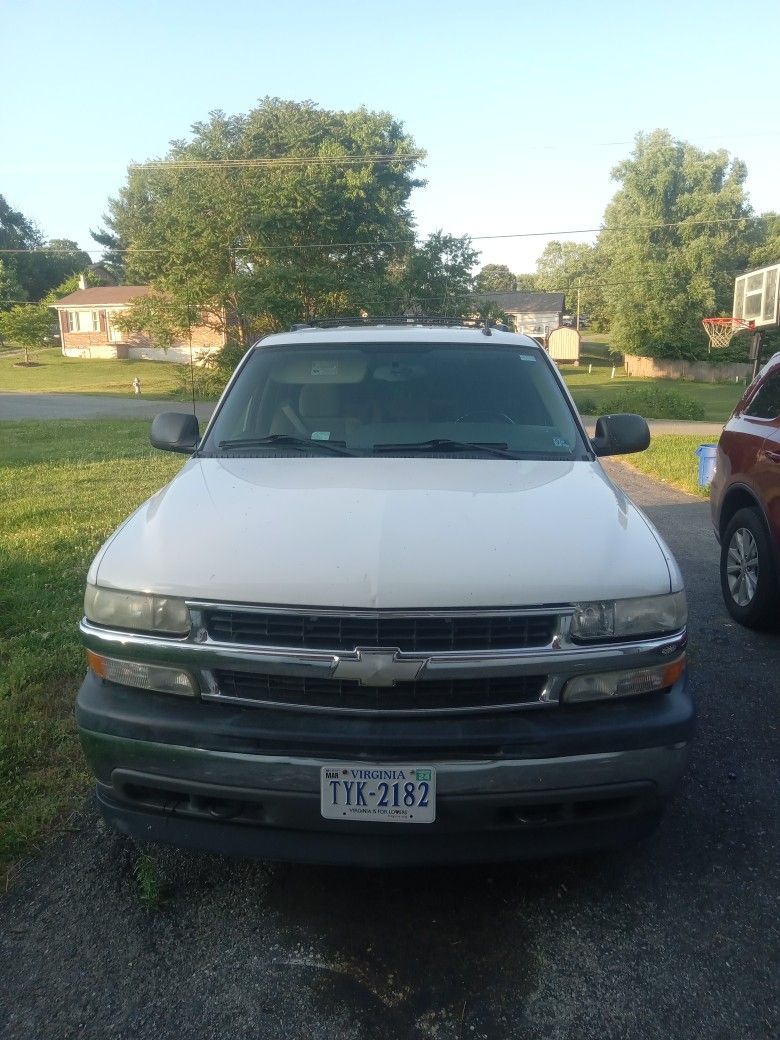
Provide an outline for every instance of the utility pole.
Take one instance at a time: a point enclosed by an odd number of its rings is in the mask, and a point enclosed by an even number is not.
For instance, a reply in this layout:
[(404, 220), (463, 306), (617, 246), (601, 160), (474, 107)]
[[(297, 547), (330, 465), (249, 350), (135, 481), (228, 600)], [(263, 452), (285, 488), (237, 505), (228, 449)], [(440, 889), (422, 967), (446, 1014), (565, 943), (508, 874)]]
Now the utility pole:
[(576, 318), (576, 330), (579, 331), (580, 323), (580, 289), (578, 286), (577, 291)]

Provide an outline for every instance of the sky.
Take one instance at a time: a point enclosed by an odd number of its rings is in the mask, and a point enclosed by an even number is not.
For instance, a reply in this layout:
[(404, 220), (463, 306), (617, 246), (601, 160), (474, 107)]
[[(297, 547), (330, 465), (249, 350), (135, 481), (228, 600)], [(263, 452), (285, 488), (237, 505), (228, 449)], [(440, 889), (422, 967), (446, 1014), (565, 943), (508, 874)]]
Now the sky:
[(551, 237), (591, 242), (595, 235), (572, 230), (597, 228), (616, 186), (609, 171), (631, 153), (635, 133), (660, 127), (706, 150), (724, 148), (747, 163), (749, 193), (755, 212), (780, 209), (780, 132), (772, 55), (761, 42), (780, 39), (780, 3), (756, 0), (747, 7), (723, 0), (632, 3), (627, 0), (528, 2), (437, 0), (298, 0), (294, 3), (259, 0), (0, 0), (0, 34), (4, 88), (0, 111), (0, 195), (35, 222), (47, 238), (71, 238), (87, 249), (97, 249), (88, 232), (100, 225), (107, 201), (124, 183), (128, 163), (164, 157), (170, 139), (187, 137), (190, 126), (217, 108), (233, 115), (248, 111), (264, 96), (316, 101), (324, 108), (389, 110), (428, 154), (419, 174), (428, 181), (410, 200), (421, 236), (434, 230), (473, 235), (483, 263), (505, 263), (515, 272), (529, 271)]

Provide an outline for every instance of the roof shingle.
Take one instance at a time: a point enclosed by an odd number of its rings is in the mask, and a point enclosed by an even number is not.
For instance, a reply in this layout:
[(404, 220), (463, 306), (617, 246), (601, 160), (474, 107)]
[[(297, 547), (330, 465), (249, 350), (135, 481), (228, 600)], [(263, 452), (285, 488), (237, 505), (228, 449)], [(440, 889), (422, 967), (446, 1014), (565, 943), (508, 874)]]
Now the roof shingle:
[(92, 306), (109, 306), (126, 305), (136, 298), (148, 295), (152, 290), (152, 286), (140, 285), (121, 285), (117, 286), (108, 286), (92, 287), (76, 291), (60, 299), (52, 306), (56, 308), (65, 307)]
[(553, 312), (563, 312), (565, 298), (564, 293), (556, 292), (509, 291), (505, 292), (474, 293), (472, 298), (481, 302), (489, 302), (497, 304), (507, 311), (530, 312), (546, 311)]

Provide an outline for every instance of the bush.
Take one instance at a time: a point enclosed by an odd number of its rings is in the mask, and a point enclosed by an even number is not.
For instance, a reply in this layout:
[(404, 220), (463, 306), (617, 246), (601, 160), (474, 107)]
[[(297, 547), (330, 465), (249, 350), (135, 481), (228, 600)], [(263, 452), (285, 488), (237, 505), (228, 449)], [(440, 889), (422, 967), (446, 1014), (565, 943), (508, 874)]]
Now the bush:
[(628, 388), (610, 395), (604, 399), (600, 408), (600, 414), (627, 412), (635, 412), (647, 418), (661, 419), (702, 420), (706, 417), (703, 406), (694, 399), (675, 392), (662, 390), (655, 387), (646, 388)]
[(661, 360), (680, 360), (692, 362), (703, 361), (715, 365), (736, 362), (742, 363), (749, 361), (750, 335), (741, 334), (734, 337), (727, 348), (710, 350), (709, 345), (706, 341), (694, 343), (665, 345), (665, 344), (641, 347), (629, 352), (638, 356), (643, 356)]
[(592, 397), (582, 396), (574, 394), (573, 397), (576, 407), (581, 415), (599, 415), (599, 410), (598, 405)]

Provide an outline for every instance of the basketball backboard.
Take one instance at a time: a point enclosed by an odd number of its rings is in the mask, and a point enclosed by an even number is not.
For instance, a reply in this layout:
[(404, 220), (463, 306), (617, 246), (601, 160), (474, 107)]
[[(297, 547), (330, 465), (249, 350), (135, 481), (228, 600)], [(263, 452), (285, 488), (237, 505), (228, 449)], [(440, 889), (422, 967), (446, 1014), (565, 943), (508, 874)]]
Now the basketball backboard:
[(752, 322), (756, 329), (771, 327), (780, 324), (780, 262), (772, 265), (746, 272), (736, 278), (733, 309), (733, 317)]

